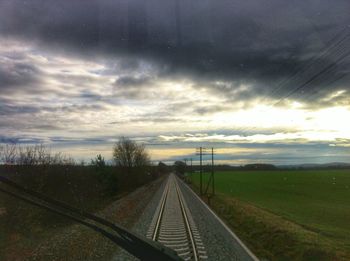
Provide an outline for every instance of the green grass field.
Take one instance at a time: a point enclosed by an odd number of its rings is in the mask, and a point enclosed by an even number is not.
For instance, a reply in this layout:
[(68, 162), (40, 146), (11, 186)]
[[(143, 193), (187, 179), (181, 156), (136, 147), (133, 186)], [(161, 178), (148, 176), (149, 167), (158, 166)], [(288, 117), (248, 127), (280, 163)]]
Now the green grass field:
[[(216, 189), (219, 195), (236, 199), (277, 215), (284, 219), (300, 225), (307, 230), (315, 232), (319, 235), (338, 243), (343, 244), (346, 249), (350, 250), (350, 170), (293, 170), (287, 171), (279, 170), (277, 171), (242, 171), (220, 172), (216, 173), (215, 178)], [(199, 182), (199, 174), (193, 174), (192, 181), (198, 188)], [(208, 178), (208, 174), (203, 174), (203, 184), (207, 182)]]

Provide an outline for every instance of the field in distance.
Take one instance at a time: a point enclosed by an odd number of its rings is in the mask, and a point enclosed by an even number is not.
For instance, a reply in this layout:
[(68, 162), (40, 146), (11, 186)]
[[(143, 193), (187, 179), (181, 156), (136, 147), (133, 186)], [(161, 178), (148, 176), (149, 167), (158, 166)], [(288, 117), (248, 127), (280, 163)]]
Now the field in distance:
[[(229, 171), (215, 173), (215, 184), (217, 195), (212, 201), (213, 208), (218, 212), (256, 253), (260, 257), (275, 260), (350, 260), (350, 170), (326, 170), (317, 170)], [(199, 187), (199, 173), (194, 173), (191, 179), (195, 187)], [(204, 188), (207, 183), (209, 175), (203, 173), (203, 180)]]

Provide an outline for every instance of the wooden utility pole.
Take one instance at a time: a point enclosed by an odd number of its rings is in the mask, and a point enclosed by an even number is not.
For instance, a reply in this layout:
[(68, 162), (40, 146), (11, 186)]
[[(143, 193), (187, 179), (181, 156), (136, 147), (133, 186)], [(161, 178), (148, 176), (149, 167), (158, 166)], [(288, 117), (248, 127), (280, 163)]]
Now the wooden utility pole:
[(215, 191), (214, 180), (214, 148), (212, 148), (212, 166), (211, 170), (212, 174), (211, 173), (212, 177), (212, 195), (215, 195)]
[(200, 170), (199, 168), (200, 174), (200, 194), (202, 197), (203, 191), (202, 186), (203, 188), (202, 182), (203, 184), (202, 180), (203, 168), (202, 169), (203, 154), (204, 148), (202, 147), (198, 147), (200, 148), (196, 148), (196, 155), (199, 155), (200, 159), (199, 161), (200, 165)]
[(200, 147), (196, 149), (196, 155), (199, 155), (200, 159), (200, 194), (202, 197), (203, 193), (203, 155), (207, 155), (206, 152), (207, 154), (207, 149), (202, 147)]
[(194, 159), (190, 158), (191, 164), (191, 170), (190, 168), (191, 175), (192, 177), (193, 171), (193, 165), (192, 160)]
[(203, 149), (204, 148), (200, 147), (200, 194), (202, 197), (203, 192), (202, 194), (202, 157)]
[[(211, 169), (209, 178), (207, 183), (206, 184), (205, 188), (204, 193), (208, 198), (208, 203), (211, 197), (215, 195), (215, 189), (214, 172), (214, 148), (211, 148)], [(211, 192), (210, 190), (211, 188)]]
[[(203, 192), (203, 155), (210, 155), (210, 153), (207, 148), (200, 147), (196, 149), (196, 155), (199, 155), (200, 159), (200, 195), (206, 194), (209, 198), (210, 194), (208, 192), (210, 189), (210, 184), (211, 186), (212, 192), (211, 190), (211, 195), (212, 197), (215, 193), (215, 189), (214, 174), (214, 148), (211, 148), (211, 172), (209, 169), (210, 175), (208, 181), (205, 186), (205, 190)], [(191, 170), (192, 168), (192, 158), (191, 160)]]

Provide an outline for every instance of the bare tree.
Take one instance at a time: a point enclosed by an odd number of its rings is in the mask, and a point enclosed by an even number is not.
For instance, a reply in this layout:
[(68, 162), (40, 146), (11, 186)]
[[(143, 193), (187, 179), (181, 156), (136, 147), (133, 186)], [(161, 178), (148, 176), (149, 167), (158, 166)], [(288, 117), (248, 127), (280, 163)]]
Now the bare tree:
[(75, 165), (75, 161), (72, 157), (68, 156), (65, 155), (59, 152), (51, 156), (50, 154), (50, 158), (49, 163), (51, 165)]
[(115, 145), (113, 150), (113, 154), (114, 160), (117, 166), (129, 168), (138, 167), (144, 167), (150, 165), (150, 157), (143, 144), (138, 144), (134, 141), (130, 140), (130, 139), (125, 137), (121, 137)]
[(3, 163), (3, 156), (4, 146), (0, 145), (0, 164)]
[(13, 164), (22, 165), (28, 165), (26, 166), (35, 165), (74, 165), (75, 163), (74, 159), (61, 153), (52, 154), (43, 144), (31, 146), (20, 146), (14, 143), (12, 144), (7, 144), (0, 148), (1, 152), (0, 153), (0, 160), (6, 165), (15, 165)]
[(49, 164), (49, 159), (51, 154), (49, 150), (42, 144), (36, 146), (37, 161), (40, 163), (38, 164), (47, 165)]
[(19, 165), (36, 165), (37, 163), (36, 156), (36, 152), (35, 147), (30, 146), (24, 147), (19, 146), (17, 149), (17, 156), (16, 163)]
[(12, 144), (7, 144), (3, 147), (2, 158), (3, 163), (7, 165), (12, 165), (16, 163), (17, 151), (17, 147), (15, 143), (10, 143)]

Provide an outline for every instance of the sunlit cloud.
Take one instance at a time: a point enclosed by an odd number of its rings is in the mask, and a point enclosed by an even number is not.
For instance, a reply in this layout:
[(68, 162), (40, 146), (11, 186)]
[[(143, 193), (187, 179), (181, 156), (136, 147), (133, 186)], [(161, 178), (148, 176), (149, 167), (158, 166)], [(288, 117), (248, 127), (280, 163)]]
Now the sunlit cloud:
[[(338, 60), (339, 52), (317, 57), (323, 51), (325, 39), (331, 39), (348, 20), (348, 4), (344, 2), (335, 8), (337, 16), (324, 13), (321, 20), (314, 18), (316, 25), (310, 26), (292, 3), (281, 8), (276, 4), (276, 17), (266, 16), (265, 6), (258, 1), (252, 1), (260, 8), (250, 8), (251, 4), (241, 3), (232, 9), (213, 2), (213, 7), (219, 15), (216, 19), (210, 19), (212, 10), (202, 1), (197, 1), (198, 11), (183, 7), (182, 16), (197, 18), (197, 24), (188, 23), (182, 29), (182, 45), (174, 34), (173, 13), (159, 15), (159, 9), (171, 10), (171, 8), (152, 8), (153, 4), (170, 7), (166, 1), (146, 2), (137, 9), (138, 0), (127, 2), (123, 8), (113, 4), (84, 5), (76, 11), (69, 0), (59, 6), (49, 1), (43, 1), (42, 9), (48, 15), (41, 17), (37, 12), (37, 6), (14, 0), (0, 5), (0, 143), (15, 141), (22, 144), (44, 143), (55, 150), (70, 154), (76, 158), (88, 160), (100, 153), (107, 158), (111, 158), (112, 145), (123, 135), (145, 144), (154, 161), (162, 160), (168, 162), (194, 156), (194, 148), (199, 146), (216, 147), (218, 163), (241, 164), (256, 162), (280, 163), (345, 161), (349, 159), (350, 125), (347, 121), (350, 117), (349, 68), (347, 59), (311, 83), (312, 76)], [(136, 19), (134, 14), (144, 14), (148, 23), (140, 23), (139, 28), (129, 28), (131, 23), (120, 24), (110, 31), (110, 25), (116, 23), (115, 16), (124, 19)], [(314, 5), (305, 4), (305, 13), (309, 16), (314, 14)], [(320, 3), (318, 8), (329, 11), (329, 3)], [(110, 7), (111, 16), (99, 14)], [(345, 49), (348, 42), (344, 41), (340, 47)], [(308, 65), (313, 60), (318, 62), (313, 66)], [(23, 13), (16, 12), (22, 6)]]

